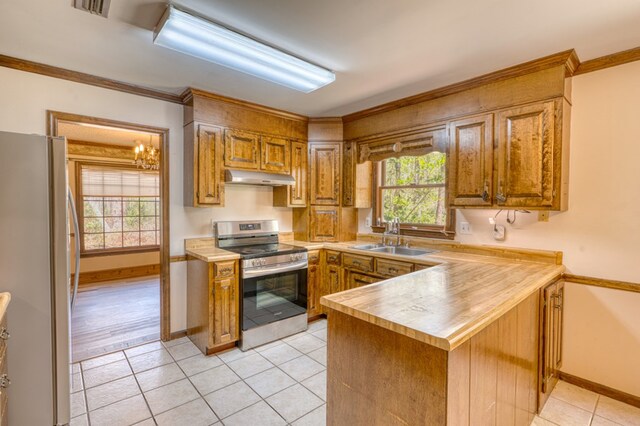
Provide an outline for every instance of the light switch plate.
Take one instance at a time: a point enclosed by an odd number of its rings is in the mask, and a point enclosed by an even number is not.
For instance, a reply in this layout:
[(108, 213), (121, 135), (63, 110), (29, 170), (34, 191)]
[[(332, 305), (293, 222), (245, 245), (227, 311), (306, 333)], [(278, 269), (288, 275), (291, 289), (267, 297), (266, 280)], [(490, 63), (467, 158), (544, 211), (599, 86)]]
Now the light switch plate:
[(469, 222), (461, 222), (460, 225), (460, 234), (466, 234), (468, 235), (472, 233), (471, 226)]

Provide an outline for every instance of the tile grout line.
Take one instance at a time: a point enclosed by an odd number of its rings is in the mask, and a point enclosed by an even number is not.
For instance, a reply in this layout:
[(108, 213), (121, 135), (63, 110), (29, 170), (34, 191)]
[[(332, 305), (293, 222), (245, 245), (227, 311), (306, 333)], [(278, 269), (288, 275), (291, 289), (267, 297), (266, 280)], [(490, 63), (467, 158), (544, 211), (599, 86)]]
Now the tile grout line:
[(133, 377), (147, 407), (151, 416), (152, 421), (157, 425), (154, 414), (153, 413), (144, 393), (138, 381), (138, 379), (129, 360), (129, 358), (127, 354), (123, 350), (123, 353), (132, 372)]
[[(222, 421), (211, 407), (205, 398), (205, 396), (233, 385), (239, 382), (242, 382), (255, 392), (251, 386), (245, 381), (272, 368), (276, 368), (287, 376), (291, 378), (295, 383), (282, 389), (267, 397), (268, 398), (294, 386), (298, 383), (304, 388), (323, 401), (323, 404), (305, 413), (293, 421), (296, 421), (325, 404), (326, 402), (303, 384), (280, 368), (281, 365), (299, 358), (306, 356), (323, 367), (323, 370), (304, 379), (305, 380), (326, 371), (326, 367), (307, 354), (322, 348), (322, 347), (317, 348), (305, 353), (288, 344), (287, 342), (281, 341), (284, 344), (300, 352), (300, 355), (277, 365), (265, 357), (259, 352), (252, 349), (252, 353), (245, 353), (245, 356), (228, 361), (226, 361), (215, 354), (209, 356), (214, 356), (223, 363), (219, 366), (208, 368), (189, 377), (165, 344), (161, 340), (162, 348), (142, 353), (131, 357), (124, 351), (132, 348), (123, 349), (113, 353), (123, 352), (124, 359), (120, 359), (87, 369), (82, 366), (82, 361), (78, 362), (83, 383), (83, 389), (87, 419), (90, 425), (90, 419), (88, 405), (88, 399), (86, 393), (88, 389), (84, 384), (84, 372), (109, 365), (121, 361), (126, 360), (131, 372), (131, 374), (108, 381), (91, 387), (91, 389), (131, 376), (133, 377), (151, 415), (151, 419), (157, 424), (155, 417), (157, 417), (152, 411), (146, 398), (145, 392), (142, 389), (136, 375), (141, 373), (172, 364), (176, 364), (185, 377), (194, 388), (200, 397), (214, 413), (218, 421)], [(191, 380), (191, 377), (205, 372), (224, 365), (228, 367), (240, 380), (224, 387), (203, 395), (194, 384)], [(233, 368), (228, 365), (231, 363), (243, 359), (253, 354), (257, 354), (273, 366), (245, 378), (240, 377)], [(161, 365), (145, 370), (143, 370), (135, 373), (129, 359), (159, 351), (166, 350), (173, 362)], [(269, 404), (263, 396), (258, 395), (260, 400), (224, 418), (227, 418), (256, 404), (263, 401), (272, 409), (284, 420), (286, 424), (289, 424), (276, 409)], [(184, 403), (158, 414), (162, 414), (192, 402), (199, 398)], [(148, 390), (151, 391), (185, 379), (183, 378), (173, 382)], [(101, 409), (122, 401), (129, 398), (125, 398), (98, 408)], [(196, 354), (189, 357), (183, 358), (178, 361), (181, 361), (199, 356), (201, 354)], [(189, 340), (188, 342), (181, 343), (177, 345), (172, 345), (171, 347), (179, 346), (184, 344), (193, 343)], [(322, 341), (326, 348), (326, 342), (316, 336), (311, 336)], [(137, 347), (156, 342), (154, 341), (135, 346)], [(305, 332), (300, 333), (311, 335), (311, 333)], [(295, 340), (305, 336), (301, 336), (291, 340)], [(276, 345), (275, 348), (282, 345)], [(315, 332), (323, 330), (320, 329)], [(111, 355), (107, 354), (102, 356)]]

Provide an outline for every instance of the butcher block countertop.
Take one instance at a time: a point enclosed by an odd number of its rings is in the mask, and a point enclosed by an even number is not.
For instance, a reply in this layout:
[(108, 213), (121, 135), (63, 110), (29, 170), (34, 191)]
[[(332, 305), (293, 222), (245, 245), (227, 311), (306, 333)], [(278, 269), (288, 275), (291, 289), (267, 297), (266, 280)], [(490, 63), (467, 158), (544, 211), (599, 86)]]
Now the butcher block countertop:
[(1, 293), (0, 294), (0, 318), (2, 318), (5, 314), (6, 310), (11, 299), (11, 294), (8, 292), (3, 292)]
[[(539, 289), (561, 277), (566, 267), (550, 262), (537, 262), (494, 256), (472, 254), (443, 250), (438, 252), (417, 256), (385, 256), (393, 259), (436, 265), (429, 268), (369, 285), (322, 297), (320, 303), (332, 309), (404, 335), (447, 351), (451, 351), (506, 313)], [(345, 250), (365, 255), (366, 251), (349, 249), (354, 243), (342, 243), (333, 245), (337, 249), (343, 245)], [(551, 258), (558, 253), (549, 251)]]
[[(467, 245), (451, 242), (433, 242), (425, 245), (412, 242), (412, 247), (424, 247), (438, 251), (418, 256), (407, 256), (367, 251), (352, 248), (356, 245), (379, 242), (379, 236), (359, 235), (358, 241), (331, 243), (284, 240), (283, 243), (305, 247), (309, 250), (326, 249), (425, 265), (430, 268), (365, 286), (322, 297), (320, 302), (329, 308), (396, 332), (447, 351), (453, 350), (541, 288), (559, 278), (565, 270), (560, 252)], [(239, 254), (216, 248), (214, 238), (185, 239), (185, 250), (187, 255), (209, 262), (239, 259)]]
[(236, 253), (215, 247), (215, 242), (214, 238), (195, 238), (193, 239), (185, 239), (185, 251), (186, 255), (208, 262), (216, 262), (230, 260), (240, 259), (240, 255)]

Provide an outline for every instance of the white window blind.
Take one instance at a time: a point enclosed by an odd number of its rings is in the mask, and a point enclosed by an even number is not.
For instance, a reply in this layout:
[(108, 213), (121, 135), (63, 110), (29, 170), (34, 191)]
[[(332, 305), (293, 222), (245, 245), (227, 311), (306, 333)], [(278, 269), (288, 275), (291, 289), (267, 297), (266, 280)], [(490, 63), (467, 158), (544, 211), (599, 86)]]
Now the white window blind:
[(91, 196), (112, 197), (116, 196), (137, 197), (159, 197), (159, 172), (155, 171), (147, 171), (132, 169), (120, 169), (96, 165), (82, 165), (81, 172), (82, 192), (83, 196)]

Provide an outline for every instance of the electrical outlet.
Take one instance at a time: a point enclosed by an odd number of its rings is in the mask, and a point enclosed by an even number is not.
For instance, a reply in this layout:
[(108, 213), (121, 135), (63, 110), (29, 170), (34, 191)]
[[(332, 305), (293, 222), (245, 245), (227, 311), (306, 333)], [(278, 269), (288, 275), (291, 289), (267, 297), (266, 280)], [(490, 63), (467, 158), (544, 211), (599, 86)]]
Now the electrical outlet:
[(505, 226), (501, 225), (495, 225), (493, 235), (494, 239), (498, 241), (504, 241), (506, 237), (506, 230)]
[(471, 226), (470, 223), (466, 222), (461, 222), (460, 225), (460, 234), (472, 234)]
[(371, 217), (366, 217), (365, 222), (365, 226), (367, 227), (371, 227)]

